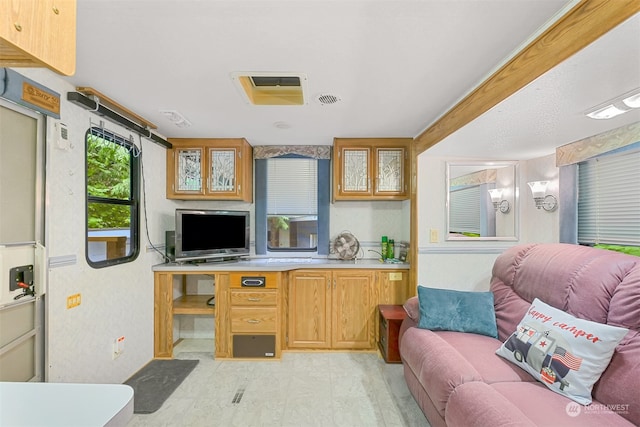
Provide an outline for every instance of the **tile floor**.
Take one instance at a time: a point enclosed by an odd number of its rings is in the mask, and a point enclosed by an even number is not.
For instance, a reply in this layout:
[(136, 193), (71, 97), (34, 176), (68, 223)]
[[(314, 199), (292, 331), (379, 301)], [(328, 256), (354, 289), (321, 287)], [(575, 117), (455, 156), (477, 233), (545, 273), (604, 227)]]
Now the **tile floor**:
[(152, 414), (135, 414), (127, 427), (150, 426), (288, 426), (295, 427), (318, 426), (372, 427), (379, 426), (407, 427), (430, 426), (407, 389), (400, 364), (388, 364), (376, 353), (333, 353), (309, 352), (299, 353), (285, 352), (280, 361), (215, 361), (210, 348), (211, 340), (183, 340), (174, 350), (174, 357), (182, 359), (200, 359), (199, 364), (158, 411)]

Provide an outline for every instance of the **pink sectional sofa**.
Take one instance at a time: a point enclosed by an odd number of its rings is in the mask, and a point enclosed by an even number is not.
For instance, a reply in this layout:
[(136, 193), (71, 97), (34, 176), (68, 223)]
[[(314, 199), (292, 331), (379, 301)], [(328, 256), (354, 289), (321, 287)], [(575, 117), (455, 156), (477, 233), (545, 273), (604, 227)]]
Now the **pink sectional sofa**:
[[(416, 327), (420, 317), (418, 296), (411, 298), (404, 304), (408, 315), (400, 330), (400, 352), (404, 367), (404, 375), (410, 391), (433, 427), (444, 426), (625, 426), (640, 425), (640, 258), (615, 252), (569, 244), (531, 244), (512, 247), (499, 256), (494, 263), (490, 288), (493, 294), (498, 339), (472, 333), (428, 330)], [(591, 405), (583, 406), (549, 389), (518, 366), (497, 355), (496, 351), (514, 332), (535, 298), (578, 318), (630, 329), (615, 349), (609, 364), (593, 387)]]

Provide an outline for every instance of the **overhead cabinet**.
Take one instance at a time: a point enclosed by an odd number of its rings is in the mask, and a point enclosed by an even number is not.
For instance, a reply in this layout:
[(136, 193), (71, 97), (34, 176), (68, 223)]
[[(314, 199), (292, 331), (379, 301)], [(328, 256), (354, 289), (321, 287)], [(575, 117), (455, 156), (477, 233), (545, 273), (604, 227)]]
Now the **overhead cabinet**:
[(167, 151), (167, 183), (166, 194), (168, 199), (197, 200), (237, 200), (252, 202), (253, 188), (252, 146), (243, 138), (225, 139), (212, 138), (180, 139), (167, 139), (174, 147)]
[(333, 147), (334, 153), (334, 180), (333, 197), (334, 201), (341, 200), (405, 200), (409, 198), (409, 154), (411, 138), (335, 138)]
[(47, 67), (63, 75), (74, 75), (76, 66), (76, 0), (3, 0), (0, 18), (0, 66), (7, 67)]

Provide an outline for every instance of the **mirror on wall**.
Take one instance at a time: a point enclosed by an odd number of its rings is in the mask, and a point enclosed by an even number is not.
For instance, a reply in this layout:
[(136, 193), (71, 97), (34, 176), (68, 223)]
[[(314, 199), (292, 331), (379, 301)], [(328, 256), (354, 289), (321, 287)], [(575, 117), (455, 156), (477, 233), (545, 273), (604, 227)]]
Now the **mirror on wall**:
[(518, 231), (517, 214), (517, 162), (447, 162), (446, 192), (447, 196), (446, 204), (447, 210), (447, 240), (517, 240)]

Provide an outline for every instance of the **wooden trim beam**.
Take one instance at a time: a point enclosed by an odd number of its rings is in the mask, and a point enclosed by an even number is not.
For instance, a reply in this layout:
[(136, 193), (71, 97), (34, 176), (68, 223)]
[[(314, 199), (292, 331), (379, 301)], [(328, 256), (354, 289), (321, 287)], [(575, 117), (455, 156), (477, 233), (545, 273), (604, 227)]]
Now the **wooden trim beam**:
[(561, 18), (444, 115), (414, 139), (417, 155), (423, 152), (484, 113), (563, 61), (582, 49), (621, 23), (640, 11), (640, 0), (582, 0)]
[(104, 105), (120, 114), (124, 115), (125, 117), (138, 123), (142, 126), (151, 129), (157, 129), (156, 125), (133, 112), (116, 101), (110, 98), (93, 88), (89, 87), (76, 87), (77, 91), (89, 97), (94, 96), (99, 99), (99, 103)]

